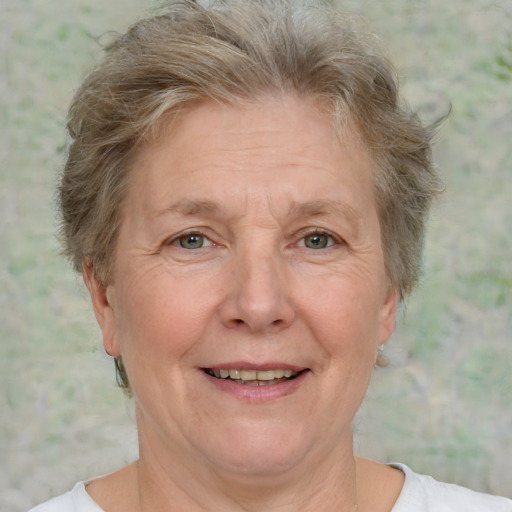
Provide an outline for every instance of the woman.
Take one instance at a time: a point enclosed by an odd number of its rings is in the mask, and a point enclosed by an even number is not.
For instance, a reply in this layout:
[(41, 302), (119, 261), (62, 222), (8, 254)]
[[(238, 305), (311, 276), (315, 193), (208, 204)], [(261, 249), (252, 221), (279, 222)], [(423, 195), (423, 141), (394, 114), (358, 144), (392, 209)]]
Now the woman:
[(397, 304), (417, 283), (425, 220), (431, 201), (442, 187), (431, 162), (430, 132), (399, 104), (393, 70), (358, 33), (328, 8), (302, 7), (295, 2), (251, 2), (215, 3), (208, 9), (189, 1), (170, 6), (157, 17), (137, 23), (108, 50), (105, 60), (87, 77), (71, 105), (69, 127), (72, 143), (60, 187), (62, 237), (69, 257), (86, 282), (107, 353), (115, 358), (119, 381), (135, 400), (140, 455), (138, 461), (110, 475), (77, 484), (71, 492), (33, 509), (43, 511), (271, 510), (384, 512), (425, 511), (511, 511), (511, 501), (436, 482), (399, 464), (387, 465), (353, 457), (352, 421), (364, 397), (380, 349), (393, 331)]

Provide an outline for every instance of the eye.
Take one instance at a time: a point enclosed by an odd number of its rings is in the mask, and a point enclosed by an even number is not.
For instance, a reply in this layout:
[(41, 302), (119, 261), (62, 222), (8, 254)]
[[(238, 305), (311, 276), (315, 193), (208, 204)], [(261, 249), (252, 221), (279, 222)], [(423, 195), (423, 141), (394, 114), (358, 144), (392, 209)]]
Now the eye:
[(310, 249), (324, 249), (331, 246), (335, 243), (334, 237), (328, 233), (322, 232), (316, 232), (305, 235), (299, 244), (300, 245)]
[(200, 233), (191, 232), (193, 233), (186, 233), (179, 236), (173, 240), (173, 244), (178, 246), (184, 249), (191, 250), (198, 249), (209, 246), (212, 246), (213, 244), (207, 237)]

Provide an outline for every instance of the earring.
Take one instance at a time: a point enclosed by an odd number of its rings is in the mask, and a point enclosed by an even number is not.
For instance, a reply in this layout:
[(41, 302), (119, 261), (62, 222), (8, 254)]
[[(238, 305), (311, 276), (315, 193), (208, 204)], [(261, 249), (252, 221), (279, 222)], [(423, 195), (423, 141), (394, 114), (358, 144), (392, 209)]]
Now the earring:
[(378, 349), (376, 361), (376, 366), (381, 367), (385, 367), (389, 365), (389, 361), (388, 357), (384, 354), (384, 344), (378, 345)]

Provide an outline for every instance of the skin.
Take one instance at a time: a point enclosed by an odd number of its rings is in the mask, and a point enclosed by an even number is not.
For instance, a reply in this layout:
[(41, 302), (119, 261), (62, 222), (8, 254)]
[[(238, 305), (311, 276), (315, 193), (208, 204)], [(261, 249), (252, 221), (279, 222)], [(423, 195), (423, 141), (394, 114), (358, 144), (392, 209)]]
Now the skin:
[[(212, 502), (222, 511), (354, 510), (389, 511), (404, 484), (402, 473), (383, 465), (354, 458), (352, 450), (352, 421), (366, 392), (380, 344), (386, 342), (394, 329), (397, 295), (386, 276), (368, 151), (350, 124), (341, 137), (335, 135), (330, 117), (312, 100), (288, 96), (231, 106), (205, 102), (190, 109), (163, 132), (159, 140), (142, 147), (134, 163), (115, 254), (113, 280), (105, 287), (95, 278), (93, 266), (84, 265), (84, 274), (108, 354), (122, 355), (135, 397), (141, 459), (136, 463), (88, 485), (87, 491), (107, 512), (138, 510), (211, 510)], [(203, 368), (281, 368), (287, 366), (303, 372), (297, 379), (273, 386), (249, 387), (210, 377)]]

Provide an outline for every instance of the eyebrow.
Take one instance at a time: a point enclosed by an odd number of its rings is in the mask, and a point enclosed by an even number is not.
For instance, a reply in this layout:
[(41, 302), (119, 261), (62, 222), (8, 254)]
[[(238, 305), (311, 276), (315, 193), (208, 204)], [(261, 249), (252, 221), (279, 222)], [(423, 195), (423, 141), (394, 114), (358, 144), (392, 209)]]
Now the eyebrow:
[(186, 215), (219, 214), (220, 208), (218, 204), (209, 200), (201, 200), (183, 199), (175, 202), (170, 205), (163, 210), (157, 212), (157, 216), (159, 216), (170, 213), (176, 213)]
[(359, 237), (363, 228), (363, 219), (362, 215), (347, 203), (340, 201), (325, 199), (327, 200), (318, 200), (302, 203), (292, 203), (288, 215), (292, 217), (313, 217), (331, 215), (342, 217), (347, 220), (353, 231), (354, 237)]
[[(363, 221), (361, 214), (345, 202), (326, 199), (303, 202), (297, 202), (293, 201), (288, 211), (288, 217), (296, 218), (305, 217), (313, 217), (329, 215), (340, 216), (346, 218), (353, 227), (357, 233), (360, 231)], [(221, 206), (216, 202), (209, 200), (180, 199), (162, 210), (157, 212), (157, 216), (173, 213), (189, 216), (197, 216), (208, 215), (221, 216)]]
[(330, 214), (342, 215), (355, 223), (360, 223), (362, 219), (360, 213), (346, 203), (339, 201), (325, 199), (327, 200), (318, 200), (302, 203), (293, 202), (288, 213), (289, 216), (307, 216), (311, 217)]

